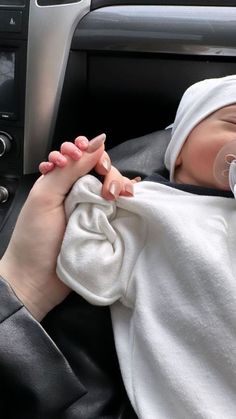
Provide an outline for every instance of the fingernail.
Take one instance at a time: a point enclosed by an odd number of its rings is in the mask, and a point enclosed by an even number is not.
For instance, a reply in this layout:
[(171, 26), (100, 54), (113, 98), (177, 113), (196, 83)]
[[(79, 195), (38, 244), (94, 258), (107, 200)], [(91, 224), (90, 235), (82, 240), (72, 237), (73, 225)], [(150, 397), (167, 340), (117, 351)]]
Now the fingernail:
[(117, 198), (119, 195), (120, 188), (118, 184), (118, 183), (113, 181), (113, 183), (112, 181), (109, 187), (109, 191), (111, 195), (115, 198)]
[(90, 141), (88, 147), (87, 151), (90, 152), (96, 151), (101, 145), (105, 142), (106, 136), (105, 134), (101, 134)]
[(101, 164), (104, 169), (108, 172), (109, 171), (111, 167), (111, 163), (109, 159), (105, 158), (104, 159)]
[(139, 182), (143, 179), (139, 176), (138, 176), (133, 179), (137, 182)]
[(88, 144), (88, 141), (84, 140), (86, 139), (82, 139), (78, 141), (79, 145), (79, 147), (83, 148), (87, 148)]
[(83, 136), (79, 136), (75, 138), (74, 143), (79, 149), (83, 150), (87, 150), (87, 149), (89, 142), (87, 138)]
[(74, 150), (72, 154), (72, 158), (75, 160), (79, 160), (81, 158), (82, 154), (83, 153), (79, 150)]
[(133, 185), (131, 184), (125, 184), (124, 187), (125, 191), (130, 195), (133, 196), (134, 194)]
[(60, 167), (63, 167), (65, 163), (65, 158), (61, 158), (59, 157), (55, 160), (55, 164)]

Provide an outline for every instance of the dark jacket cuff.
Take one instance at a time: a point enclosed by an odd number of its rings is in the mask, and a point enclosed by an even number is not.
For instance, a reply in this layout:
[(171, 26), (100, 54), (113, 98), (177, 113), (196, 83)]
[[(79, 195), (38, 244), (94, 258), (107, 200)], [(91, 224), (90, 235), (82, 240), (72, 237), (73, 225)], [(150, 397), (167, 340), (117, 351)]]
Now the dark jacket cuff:
[(56, 417), (56, 413), (60, 414), (69, 406), (87, 392), (75, 375), (66, 359), (39, 323), (33, 317), (19, 300), (9, 285), (0, 276), (0, 369), (1, 373), (0, 388), (1, 395), (0, 412), (0, 417), (16, 418), (21, 419), (37, 419), (41, 418), (50, 419)]

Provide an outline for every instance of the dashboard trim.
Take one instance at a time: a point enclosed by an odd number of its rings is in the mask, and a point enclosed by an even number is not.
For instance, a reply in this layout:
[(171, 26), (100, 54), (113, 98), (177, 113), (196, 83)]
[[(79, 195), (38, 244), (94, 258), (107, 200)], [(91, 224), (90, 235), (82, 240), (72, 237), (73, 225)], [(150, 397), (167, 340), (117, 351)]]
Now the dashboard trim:
[(209, 56), (224, 56), (232, 57), (236, 56), (236, 39), (235, 35), (236, 13), (236, 7), (190, 6), (131, 6), (110, 6), (94, 10), (80, 21), (73, 38), (72, 48), (83, 50), (110, 51), (156, 53)]
[(53, 6), (39, 6), (36, 0), (30, 0), (28, 39), (27, 58), (26, 85), (25, 114), (24, 151), (24, 175), (38, 171), (38, 166), (39, 162), (45, 159), (49, 150), (56, 120), (58, 109), (71, 42), (75, 28), (80, 20), (90, 10), (90, 0), (81, 0), (75, 3), (65, 4)]

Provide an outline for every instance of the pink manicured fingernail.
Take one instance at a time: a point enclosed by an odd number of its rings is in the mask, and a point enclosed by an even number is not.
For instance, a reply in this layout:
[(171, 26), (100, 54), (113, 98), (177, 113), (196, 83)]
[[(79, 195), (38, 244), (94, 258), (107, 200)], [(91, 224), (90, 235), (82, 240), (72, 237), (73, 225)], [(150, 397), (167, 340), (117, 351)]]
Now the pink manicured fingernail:
[(82, 154), (83, 153), (79, 150), (74, 150), (72, 154), (73, 159), (78, 160), (81, 158)]
[(109, 171), (111, 167), (111, 163), (109, 159), (105, 158), (104, 159), (101, 164), (103, 168), (107, 171)]
[(96, 151), (101, 145), (105, 142), (106, 136), (105, 134), (101, 134), (90, 141), (88, 147), (87, 151), (90, 152)]
[(113, 181), (113, 183), (112, 181), (109, 187), (109, 191), (112, 196), (114, 196), (114, 198), (117, 198), (119, 195), (120, 188), (117, 182)]
[(125, 184), (124, 187), (125, 191), (130, 195), (133, 196), (134, 194), (133, 185), (131, 184)]
[(49, 162), (42, 162), (39, 166), (39, 170), (43, 175), (47, 173), (53, 169), (55, 165), (53, 164), (55, 163)]
[(83, 146), (87, 146), (88, 142), (83, 139), (84, 140), (80, 140), (79, 143), (79, 144)]
[(81, 148), (83, 150), (87, 149), (88, 145), (88, 141), (87, 141), (84, 139), (79, 139), (76, 143), (77, 147)]
[(49, 170), (53, 169), (55, 166), (55, 164), (51, 162), (46, 162), (46, 169)]
[(65, 158), (61, 158), (59, 157), (55, 159), (55, 164), (60, 167), (62, 167), (66, 164), (66, 160)]

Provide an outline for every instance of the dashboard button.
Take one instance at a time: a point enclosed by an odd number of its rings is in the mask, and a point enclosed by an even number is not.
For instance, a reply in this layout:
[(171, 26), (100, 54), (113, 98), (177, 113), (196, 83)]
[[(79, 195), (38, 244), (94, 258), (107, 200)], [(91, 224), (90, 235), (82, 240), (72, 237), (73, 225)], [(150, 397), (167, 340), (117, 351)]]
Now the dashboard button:
[(9, 194), (8, 190), (3, 186), (0, 186), (0, 203), (4, 203), (8, 200)]
[(10, 112), (0, 112), (0, 119), (7, 120), (14, 120), (15, 118), (15, 114)]
[(0, 32), (20, 32), (22, 28), (22, 11), (16, 11), (0, 10)]
[(3, 155), (10, 151), (11, 148), (12, 138), (9, 134), (1, 132), (0, 133), (0, 157), (5, 156)]

